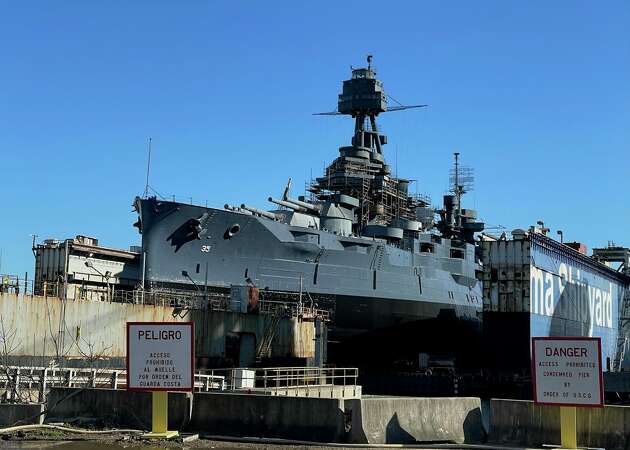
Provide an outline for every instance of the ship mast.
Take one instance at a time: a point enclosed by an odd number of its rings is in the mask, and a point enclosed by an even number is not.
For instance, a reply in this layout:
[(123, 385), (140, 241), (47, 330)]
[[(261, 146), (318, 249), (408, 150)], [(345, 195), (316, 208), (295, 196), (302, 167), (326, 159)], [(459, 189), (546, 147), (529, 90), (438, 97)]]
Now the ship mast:
[(455, 196), (454, 225), (456, 230), (459, 230), (461, 227), (461, 199), (464, 189), (462, 185), (460, 185), (459, 178), (460, 178), (459, 157), (460, 153), (455, 151), (454, 156), (454, 182), (453, 191)]
[(354, 228), (356, 233), (361, 234), (369, 224), (378, 224), (388, 226), (397, 219), (415, 220), (415, 207), (420, 206), (427, 206), (429, 202), (422, 202), (408, 196), (409, 180), (402, 180), (392, 176), (390, 166), (386, 164), (382, 147), (387, 144), (387, 137), (380, 133), (377, 118), (380, 113), (423, 107), (428, 105), (399, 105), (388, 108), (388, 97), (384, 90), (382, 82), (376, 78), (376, 72), (372, 64), (372, 55), (367, 55), (367, 68), (352, 68), (352, 75), (350, 79), (343, 81), (342, 91), (338, 98), (337, 112), (321, 113), (317, 115), (348, 115), (354, 118), (355, 124), (350, 146), (339, 147), (340, 155), (326, 170), (326, 177), (317, 178), (309, 189), (320, 200), (326, 201), (336, 194), (342, 194), (358, 199), (357, 218)]
[(454, 166), (450, 172), (450, 193), (444, 196), (444, 208), (440, 210), (441, 220), (439, 226), (441, 233), (448, 238), (462, 240), (468, 242), (474, 242), (474, 234), (483, 230), (484, 226), (482, 222), (477, 221), (477, 213), (473, 209), (462, 209), (462, 198), (465, 193), (469, 192), (473, 189), (474, 177), (474, 173), (472, 168), (462, 166), (459, 159), (460, 153), (454, 151)]

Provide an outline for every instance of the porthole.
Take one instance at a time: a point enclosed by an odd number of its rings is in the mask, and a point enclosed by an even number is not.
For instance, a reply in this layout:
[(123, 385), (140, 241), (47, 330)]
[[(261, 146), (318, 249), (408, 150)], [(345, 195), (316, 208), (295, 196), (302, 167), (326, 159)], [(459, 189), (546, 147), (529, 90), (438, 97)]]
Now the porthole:
[(224, 239), (229, 239), (236, 235), (240, 230), (240, 226), (237, 222), (230, 227), (228, 228), (224, 234)]

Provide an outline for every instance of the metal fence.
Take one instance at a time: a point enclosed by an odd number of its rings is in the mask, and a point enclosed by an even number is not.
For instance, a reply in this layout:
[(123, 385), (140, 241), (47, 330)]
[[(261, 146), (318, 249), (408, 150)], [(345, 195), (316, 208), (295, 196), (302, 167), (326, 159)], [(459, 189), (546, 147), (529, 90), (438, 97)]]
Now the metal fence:
[[(360, 388), (357, 384), (358, 368), (321, 368), (299, 367), (282, 367), (278, 368), (232, 368), (199, 370), (194, 377), (194, 392), (225, 391), (247, 392), (271, 395), (322, 397), (356, 396), (360, 395)], [(29, 400), (44, 401), (48, 389), (52, 387), (125, 389), (127, 385), (126, 371), (117, 369), (59, 368), (26, 366), (0, 366), (0, 389), (6, 391), (3, 401), (16, 402)]]
[(23, 277), (15, 275), (4, 274), (0, 274), (0, 293), (9, 293), (18, 294), (23, 293), (32, 295), (34, 291), (34, 282), (32, 279), (28, 279), (27, 276)]
[(331, 368), (309, 367), (277, 367), (273, 368), (257, 368), (245, 369), (241, 368), (227, 369), (210, 369), (198, 371), (200, 373), (214, 376), (218, 375), (224, 377), (226, 390), (235, 391), (245, 391), (259, 394), (293, 396), (316, 397), (334, 397), (355, 398), (361, 395), (361, 387), (357, 385), (358, 373), (358, 368)]
[[(39, 401), (44, 401), (47, 390), (52, 387), (73, 387), (94, 388), (125, 389), (127, 385), (126, 370), (110, 369), (26, 367), (21, 366), (0, 367), (0, 389), (7, 391), (5, 400), (14, 402), (22, 400), (26, 390), (30, 396), (35, 390)], [(226, 390), (225, 376), (196, 373), (194, 377), (194, 391), (199, 392), (214, 390)]]

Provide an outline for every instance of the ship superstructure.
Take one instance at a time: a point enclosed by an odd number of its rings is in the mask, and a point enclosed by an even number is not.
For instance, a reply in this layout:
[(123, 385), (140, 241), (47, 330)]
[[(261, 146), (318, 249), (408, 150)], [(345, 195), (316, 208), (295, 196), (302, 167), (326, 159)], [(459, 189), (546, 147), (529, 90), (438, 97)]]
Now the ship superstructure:
[(351, 145), (341, 147), (337, 158), (307, 187), (311, 198), (290, 196), (290, 179), (281, 198), (267, 198), (278, 208), (267, 211), (243, 204), (221, 208), (210, 208), (152, 198), (136, 198), (135, 205), (139, 215), (137, 225), (142, 235), (145, 289), (184, 289), (219, 292), (226, 291), (233, 285), (252, 284), (261, 289), (261, 295), (276, 294), (316, 303), (334, 309), (333, 339), (410, 322), (418, 322), (446, 317), (476, 322), (482, 306), (480, 283), (477, 278), (481, 271), (474, 242), (474, 233), (483, 230), (483, 224), (476, 221), (476, 212), (460, 207), (465, 185), (460, 179), (461, 172), (456, 164), (451, 190), (440, 209), (433, 208), (427, 197), (409, 194), (410, 180), (394, 176), (385, 159), (383, 148), (388, 142), (377, 126), (378, 114), (425, 105), (388, 107), (386, 94), (368, 58), (368, 68), (353, 69), (351, 79), (344, 81), (336, 112), (323, 114), (350, 115), (355, 122)]

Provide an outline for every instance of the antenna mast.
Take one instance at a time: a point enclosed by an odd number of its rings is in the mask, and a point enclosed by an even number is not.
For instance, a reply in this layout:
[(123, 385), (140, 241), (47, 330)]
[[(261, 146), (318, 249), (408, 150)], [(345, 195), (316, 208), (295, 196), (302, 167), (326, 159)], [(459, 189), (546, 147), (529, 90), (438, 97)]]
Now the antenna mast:
[(451, 224), (455, 229), (460, 230), (464, 223), (467, 219), (462, 220), (462, 212), (461, 207), (463, 195), (473, 189), (474, 179), (474, 172), (472, 168), (468, 167), (464, 167), (460, 165), (459, 160), (460, 152), (454, 152), (454, 166), (450, 173), (450, 177), (451, 191), (453, 195), (453, 208)]
[(148, 196), (149, 184), (150, 167), (151, 161), (152, 143), (152, 139), (153, 138), (149, 137), (148, 144), (148, 160), (146, 173), (146, 177), (145, 190), (143, 196), (145, 199)]
[(455, 180), (454, 184), (455, 192), (456, 205), (455, 212), (455, 226), (459, 229), (461, 225), (460, 215), (461, 211), (461, 199), (462, 189), (459, 183), (459, 163), (458, 161), (460, 152), (454, 152), (455, 162)]

